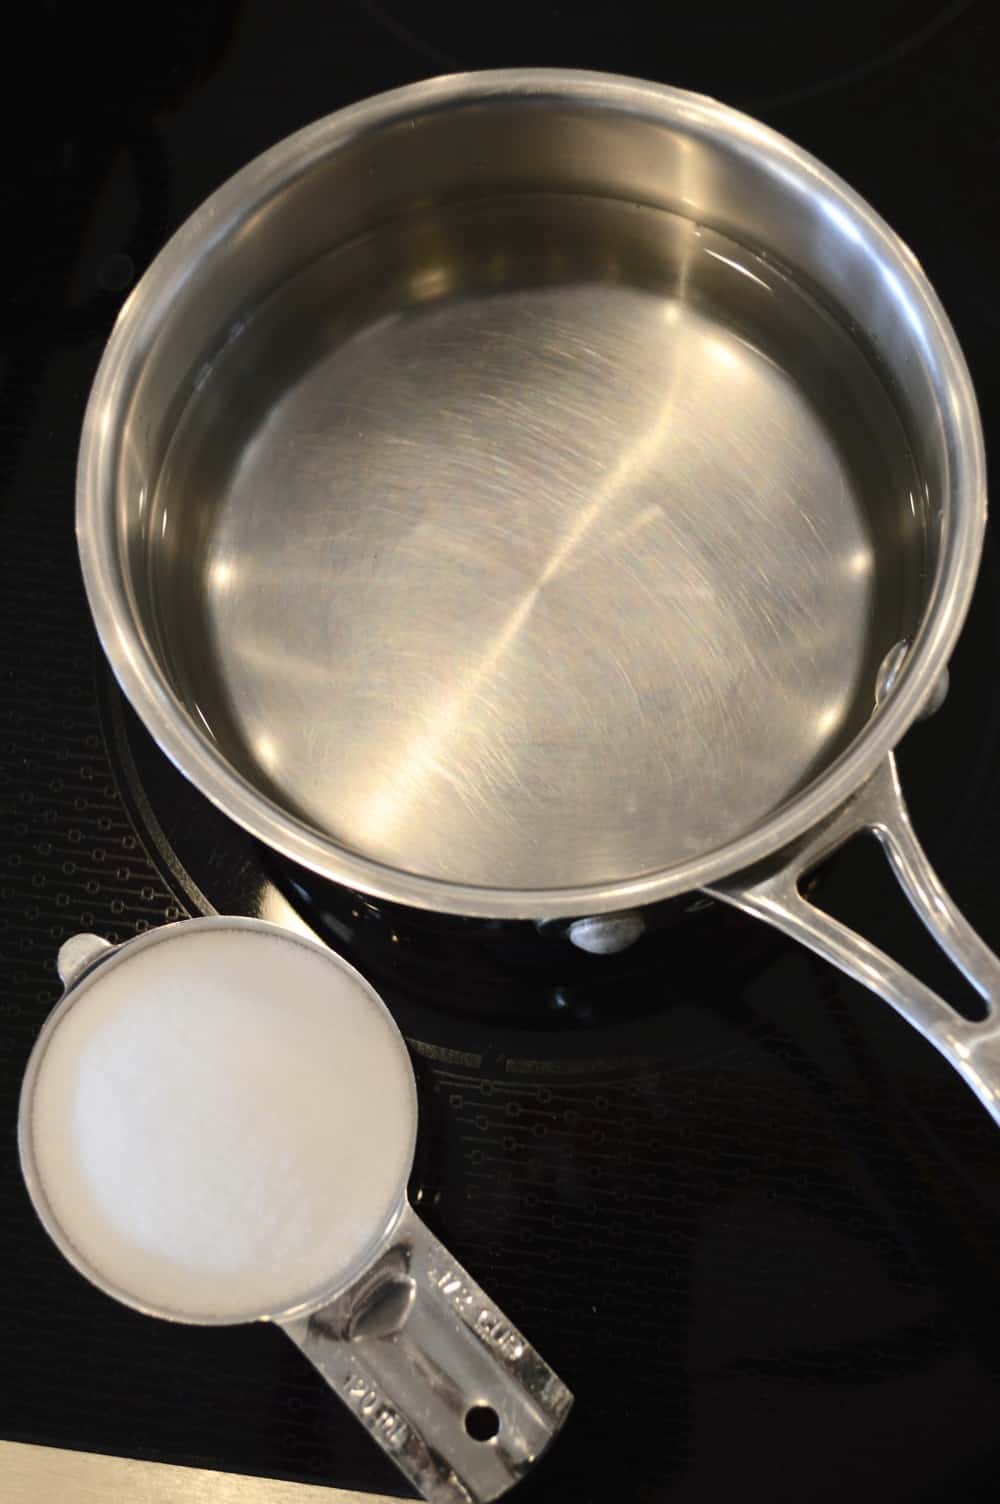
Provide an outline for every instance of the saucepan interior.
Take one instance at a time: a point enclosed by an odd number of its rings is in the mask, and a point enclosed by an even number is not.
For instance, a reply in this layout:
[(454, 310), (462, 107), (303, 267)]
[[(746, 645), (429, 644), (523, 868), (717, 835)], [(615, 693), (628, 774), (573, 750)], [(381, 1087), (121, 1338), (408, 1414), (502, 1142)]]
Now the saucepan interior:
[[(230, 814), (321, 872), (396, 898), (470, 913), (570, 912), (669, 895), (748, 856), (806, 801), (828, 800), (910, 720), (961, 623), (982, 519), (960, 463), (966, 377), (948, 328), (911, 257), (866, 207), (801, 153), (743, 117), (679, 92), (577, 74), (443, 79), (334, 117), (260, 159), (219, 193), (168, 247), (127, 308), (95, 390), (81, 469), (81, 551), (99, 628), (122, 681), (164, 747)], [(877, 665), (900, 638), (916, 642), (885, 729), (872, 720)]]

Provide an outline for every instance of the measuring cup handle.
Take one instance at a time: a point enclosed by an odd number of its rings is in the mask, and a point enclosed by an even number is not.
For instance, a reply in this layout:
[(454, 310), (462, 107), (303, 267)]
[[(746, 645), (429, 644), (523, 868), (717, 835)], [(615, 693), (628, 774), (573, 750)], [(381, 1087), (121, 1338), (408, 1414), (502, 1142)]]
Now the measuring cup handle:
[[(718, 882), (706, 892), (767, 922), (815, 951), (890, 1003), (948, 1059), (999, 1124), (1000, 1111), (1000, 961), (973, 930), (940, 883), (913, 830), (901, 791), (894, 755), (890, 754), (873, 777), (828, 822), (761, 867)], [(935, 992), (859, 934), (811, 904), (801, 893), (800, 882), (819, 862), (856, 833), (867, 830), (877, 835), (902, 890), (934, 939), (985, 1000), (988, 1014), (982, 1023), (966, 1020)]]
[(286, 1331), (420, 1493), (435, 1504), (479, 1504), (502, 1495), (531, 1467), (562, 1426), (573, 1400), (568, 1389), (407, 1205), (379, 1258), (349, 1290), (313, 1314), (281, 1323)]

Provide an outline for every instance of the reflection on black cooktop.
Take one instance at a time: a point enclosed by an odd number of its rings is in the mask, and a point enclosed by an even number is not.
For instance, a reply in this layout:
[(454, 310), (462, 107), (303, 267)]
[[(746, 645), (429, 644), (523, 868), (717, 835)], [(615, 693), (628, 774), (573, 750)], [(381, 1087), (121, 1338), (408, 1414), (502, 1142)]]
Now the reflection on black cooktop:
[[(703, 91), (709, 78), (716, 92), (746, 109), (795, 102), (858, 83), (893, 67), (931, 42), (975, 2), (967, 0), (846, 0), (822, 14), (793, 0), (759, 0), (751, 7), (738, 0), (717, 0), (679, 16), (674, 6), (627, 7), (601, 0), (573, 4), (529, 3), (519, 0), (500, 11), (479, 13), (453, 0), (430, 0), (416, 11), (399, 0), (359, 0), (362, 7), (398, 44), (439, 71), (532, 65), (591, 68), (635, 74), (640, 56), (646, 64), (640, 75)], [(530, 59), (525, 52), (525, 35), (532, 37)]]
[[(873, 0), (814, 10), (778, 0), (747, 8), (716, 0), (696, 8), (542, 5), (477, 15), (433, 0), (414, 10), (392, 0), (191, 5), (153, 6), (154, 39), (123, 70), (109, 13), (59, 16), (60, 47), (45, 6), (33, 12), (21, 57), (50, 80), (46, 104), (5, 173), (10, 268), (3, 298), (0, 449), (0, 1093), (11, 1125), (23, 1063), (57, 988), (52, 961), (61, 938), (85, 928), (119, 939), (171, 917), (210, 910), (261, 915), (318, 932), (371, 978), (397, 1016), (416, 1057), (423, 1116), (412, 1190), (422, 1215), (524, 1329), (578, 1395), (569, 1427), (520, 1498), (710, 1502), (736, 1494), (781, 1501), (994, 1499), (999, 1458), (1000, 1324), (992, 1283), (1000, 1240), (1000, 1149), (994, 1127), (942, 1061), (884, 1006), (787, 942), (731, 912), (685, 903), (662, 906), (635, 949), (613, 958), (579, 955), (556, 928), (435, 919), (335, 890), (257, 848), (170, 768), (123, 702), (97, 652), (78, 577), (72, 528), (73, 465), (85, 395), (115, 310), (164, 237), (225, 175), (294, 127), (363, 95), (448, 67), (548, 62), (617, 69), (701, 89), (757, 111), (845, 174), (913, 244), (954, 319), (974, 373), (989, 441), (1000, 426), (994, 82), (1000, 14), (983, 4)], [(3, 1436), (397, 1493), (398, 1476), (285, 1340), (265, 1327), (206, 1331), (151, 1323), (100, 1296), (64, 1265), (30, 1215), (9, 1133), (0, 1173)], [(956, 898), (989, 942), (1000, 944), (999, 563), (992, 535), (944, 709), (909, 736), (899, 758), (916, 826)], [(818, 878), (821, 898), (943, 987), (954, 986), (872, 859), (851, 849)]]

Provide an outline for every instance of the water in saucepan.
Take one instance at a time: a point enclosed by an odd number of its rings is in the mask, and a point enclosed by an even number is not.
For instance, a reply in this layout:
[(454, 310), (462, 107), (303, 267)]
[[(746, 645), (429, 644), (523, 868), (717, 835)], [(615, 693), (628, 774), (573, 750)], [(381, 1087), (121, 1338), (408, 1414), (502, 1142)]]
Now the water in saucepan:
[(147, 532), (157, 640), (194, 722), (260, 791), (339, 846), (407, 872), (470, 885), (545, 889), (630, 879), (693, 857), (747, 832), (825, 767), (866, 722), (880, 657), (917, 623), (922, 595), (923, 515), (911, 449), (886, 383), (855, 337), (781, 269), (700, 224), (641, 205), (582, 197), (535, 195), (428, 207), (331, 253), (273, 294), (201, 370), (163, 465)]

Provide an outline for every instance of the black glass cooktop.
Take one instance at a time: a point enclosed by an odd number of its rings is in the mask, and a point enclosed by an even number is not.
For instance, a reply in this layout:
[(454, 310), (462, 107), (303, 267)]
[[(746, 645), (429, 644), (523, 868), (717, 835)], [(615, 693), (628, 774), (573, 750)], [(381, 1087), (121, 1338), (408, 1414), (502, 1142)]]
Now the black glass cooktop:
[[(414, 1050), (423, 1114), (412, 1191), (423, 1215), (577, 1392), (575, 1413), (521, 1498), (713, 1502), (734, 1496), (782, 1501), (994, 1499), (1000, 1458), (1000, 1300), (1000, 1136), (951, 1071), (882, 1004), (782, 938), (712, 905), (664, 905), (635, 949), (613, 958), (580, 955), (555, 928), (431, 919), (334, 889), (273, 858), (221, 816), (166, 763), (121, 698), (97, 650), (78, 575), (72, 524), (75, 450), (89, 383), (118, 306), (164, 239), (211, 189), (258, 151), (309, 120), (375, 91), (447, 69), (529, 63), (612, 68), (703, 90), (749, 109), (821, 156), (874, 202), (917, 252), (954, 321), (976, 380), (989, 446), (1000, 436), (1000, 282), (995, 239), (1000, 197), (994, 79), (1000, 12), (984, 0), (841, 0), (836, 6), (709, 0), (697, 7), (515, 3), (488, 13), (436, 0), (153, 5), (142, 41), (124, 11), (35, 5), (7, 60), (39, 83), (39, 109), (9, 141), (0, 194), (6, 228), (0, 322), (0, 1080), (6, 1129), (0, 1141), (0, 1434), (3, 1438), (397, 1493), (397, 1474), (286, 1339), (265, 1327), (203, 1330), (152, 1323), (100, 1296), (66, 1266), (36, 1224), (19, 1180), (13, 1129), (21, 1070), (57, 987), (53, 963), (60, 940), (82, 928), (120, 939), (169, 918), (217, 909), (308, 925), (359, 966), (386, 997)], [(899, 758), (916, 825), (948, 886), (989, 943), (1000, 946), (1000, 556), (991, 530), (973, 611), (952, 665), (952, 692), (936, 718), (911, 732)], [(870, 853), (849, 850), (819, 877), (823, 900), (943, 987), (953, 984)]]

